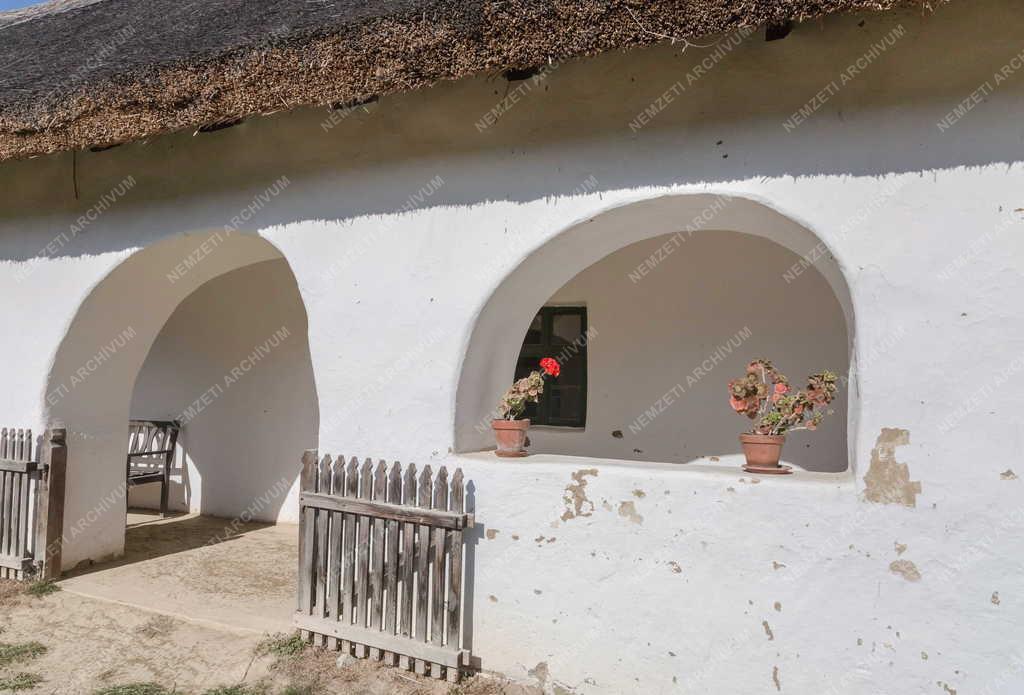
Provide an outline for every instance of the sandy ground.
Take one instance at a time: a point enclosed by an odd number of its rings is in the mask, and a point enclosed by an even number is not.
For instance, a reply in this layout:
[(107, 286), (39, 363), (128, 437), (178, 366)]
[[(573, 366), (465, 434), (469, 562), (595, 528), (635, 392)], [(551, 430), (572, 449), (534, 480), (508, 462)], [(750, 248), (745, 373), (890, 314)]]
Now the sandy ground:
[(278, 695), (286, 692), (306, 695), (337, 694), (384, 695), (538, 695), (541, 690), (481, 675), (454, 686), (358, 659), (339, 669), (336, 654), (307, 646), (297, 654), (264, 653), (268, 637), (294, 634), (289, 623), (294, 601), (296, 527), (249, 524), (232, 531), (229, 521), (188, 515), (169, 519), (132, 515), (125, 556), (111, 563), (78, 569), (57, 584), (62, 590), (40, 597), (29, 596), (16, 582), (0, 581), (0, 648), (35, 641), (46, 647), (44, 653), (0, 666), (0, 683), (21, 672), (43, 677), (37, 687), (19, 692), (43, 695), (87, 695), (108, 687), (144, 682), (157, 683), (179, 695), (199, 695), (214, 688), (242, 684), (254, 687), (243, 694)]

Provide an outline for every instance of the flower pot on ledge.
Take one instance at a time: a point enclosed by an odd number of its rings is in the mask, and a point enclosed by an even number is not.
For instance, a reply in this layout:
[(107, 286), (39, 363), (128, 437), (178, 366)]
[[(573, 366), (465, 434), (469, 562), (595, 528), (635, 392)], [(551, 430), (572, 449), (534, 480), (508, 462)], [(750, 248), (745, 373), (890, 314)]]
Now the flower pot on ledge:
[(530, 419), (521, 419), (519, 420), (492, 420), (492, 428), (494, 432), (497, 445), (496, 455), (500, 457), (524, 457), (528, 455), (525, 449), (528, 429), (530, 425)]
[(792, 472), (789, 466), (780, 465), (781, 452), (786, 439), (785, 435), (767, 435), (746, 433), (739, 436), (746, 460), (744, 470), (751, 473), (768, 474), (788, 474)]

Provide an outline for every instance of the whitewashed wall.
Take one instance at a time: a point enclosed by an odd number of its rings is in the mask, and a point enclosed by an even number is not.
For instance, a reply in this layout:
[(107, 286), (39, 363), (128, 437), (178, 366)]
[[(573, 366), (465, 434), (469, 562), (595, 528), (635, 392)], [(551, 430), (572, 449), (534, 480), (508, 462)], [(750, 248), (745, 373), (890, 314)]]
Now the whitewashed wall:
[[(78, 157), (79, 200), (73, 200), (69, 155), (0, 166), (0, 286), (7, 336), (0, 347), (8, 371), (0, 399), (0, 421), (39, 426), (73, 415), (68, 514), (92, 519), (68, 545), (69, 563), (121, 551), (119, 507), (91, 511), (122, 469), (111, 424), (127, 419), (131, 386), (149, 348), (88, 373), (89, 413), (45, 407), (49, 373), (69, 369), (59, 346), (83, 300), (94, 286), (114, 319), (90, 323), (89, 341), (99, 346), (128, 313), (154, 307), (137, 328), (150, 344), (182, 298), (148, 283), (143, 291), (104, 296), (102, 278), (137, 249), (184, 232), (218, 229), (254, 206), (241, 228), (271, 242), (290, 263), (308, 312), (310, 349), (319, 402), (321, 450), (465, 467), (482, 529), (472, 549), (472, 646), (485, 668), (579, 692), (821, 692), (850, 693), (1017, 692), (1024, 682), (1017, 625), (1024, 619), (1020, 494), (1021, 372), (1024, 339), (1021, 217), (1024, 155), (1018, 117), (1024, 104), (1020, 75), (993, 83), (1019, 52), (1023, 21), (1013, 2), (956, 3), (926, 20), (912, 13), (847, 17), (799, 27), (782, 42), (748, 38), (690, 85), (687, 75), (710, 51), (676, 45), (560, 66), (483, 133), (475, 125), (501, 97), (505, 84), (482, 78), (389, 99), (324, 131), (322, 110), (282, 114), (211, 134), (174, 136)], [(722, 228), (749, 233), (792, 226), (790, 243), (825, 241), (849, 295), (858, 381), (850, 413), (851, 472), (753, 480), (726, 462), (685, 466), (543, 456), (508, 464), (481, 454), (454, 455), (460, 378), (476, 320), (521, 261), (568, 273), (545, 279), (537, 305), (578, 271), (571, 256), (548, 258), (544, 251), (586, 242), (588, 225), (614, 251), (614, 221), (633, 241), (673, 230), (635, 228), (691, 219), (696, 196), (730, 195), (744, 212)], [(39, 251), (129, 174), (137, 181), (130, 192), (56, 252)], [(858, 61), (866, 66), (791, 131), (782, 123)], [(951, 128), (936, 125), (987, 80), (994, 88)], [(679, 80), (685, 87), (637, 131), (628, 125)], [(199, 264), (206, 280), (244, 264), (236, 248), (222, 264), (214, 254)], [(904, 36), (869, 62), (862, 56), (900, 25)], [(265, 204), (252, 202), (283, 175), (292, 183)], [(179, 259), (189, 252), (188, 236), (170, 242)], [(173, 253), (148, 261), (174, 267)], [(491, 388), (479, 379), (464, 393)], [(478, 392), (466, 404), (494, 400)]]

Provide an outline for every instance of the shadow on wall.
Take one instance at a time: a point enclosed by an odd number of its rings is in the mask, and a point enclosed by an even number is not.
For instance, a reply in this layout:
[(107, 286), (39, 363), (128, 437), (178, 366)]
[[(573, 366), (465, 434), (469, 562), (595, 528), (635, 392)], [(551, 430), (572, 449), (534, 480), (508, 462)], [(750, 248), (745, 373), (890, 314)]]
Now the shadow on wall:
[[(225, 517), (241, 515), (264, 521), (297, 521), (297, 510), (287, 506), (298, 476), (297, 455), (316, 439), (318, 422), (317, 398), (307, 338), (306, 314), (286, 260), (273, 260), (243, 267), (208, 281), (181, 303), (159, 333), (137, 378), (132, 400), (132, 417), (179, 419), (183, 425), (181, 441), (185, 462), (171, 493), (172, 508)], [(152, 509), (160, 486), (152, 485), (132, 489), (128, 505)]]
[[(782, 273), (799, 260), (795, 253), (765, 238), (729, 231), (699, 231), (677, 246), (671, 234), (641, 241), (614, 252), (578, 274), (550, 298), (549, 305), (586, 305), (592, 337), (587, 344), (588, 408), (586, 429), (547, 428), (531, 431), (531, 452), (649, 461), (689, 462), (715, 456), (742, 455), (737, 436), (752, 423), (732, 412), (727, 403), (726, 383), (744, 372), (745, 364), (759, 357), (771, 358), (796, 387), (803, 386), (805, 375), (828, 369), (845, 376), (849, 366), (847, 331), (842, 308), (822, 275), (812, 268), (788, 282)], [(840, 471), (847, 467), (847, 395), (842, 392), (834, 405), (835, 412), (818, 432), (791, 434), (783, 458), (809, 470)], [(675, 249), (669, 256), (658, 255), (665, 248)]]
[[(662, 101), (666, 92), (715, 52), (714, 48), (681, 52), (673, 45), (607, 54), (562, 65), (490, 128), (477, 130), (480, 118), (501, 104), (501, 85), (484, 76), (384, 98), (372, 113), (301, 109), (197, 136), (190, 130), (100, 152), (78, 151), (79, 200), (68, 184), (72, 153), (6, 163), (0, 170), (0, 233), (13, 220), (0, 252), (6, 260), (101, 253), (149, 244), (173, 230), (219, 228), (284, 173), (294, 182), (285, 195), (293, 203), (268, 205), (259, 215), (261, 228), (303, 220), (342, 219), (393, 213), (437, 176), (445, 183), (416, 207), (471, 206), (495, 200), (529, 202), (561, 195), (578, 195), (579, 185), (593, 176), (592, 192), (730, 181), (761, 177), (874, 176), (1017, 162), (1024, 154), (1015, 120), (1004, 118), (1024, 104), (1024, 87), (1008, 82), (953, 130), (944, 132), (935, 125), (1015, 53), (1024, 19), (1013, 2), (988, 2), (983, 13), (970, 3), (948, 3), (923, 22), (915, 9), (878, 15), (866, 23), (855, 16), (838, 16), (798, 26), (784, 41), (744, 41), (709, 75), (686, 88), (686, 99), (676, 99), (638, 130), (635, 121)], [(52, 214), (63, 212), (70, 223), (123, 181), (129, 172), (137, 184), (117, 205), (118, 213), (166, 203), (176, 226), (133, 224), (129, 235), (115, 225), (96, 225), (53, 253), (42, 248), (54, 235)], [(897, 25), (906, 31), (893, 47), (794, 131), (783, 125)], [(949, 45), (972, 45), (968, 54), (949, 52)]]

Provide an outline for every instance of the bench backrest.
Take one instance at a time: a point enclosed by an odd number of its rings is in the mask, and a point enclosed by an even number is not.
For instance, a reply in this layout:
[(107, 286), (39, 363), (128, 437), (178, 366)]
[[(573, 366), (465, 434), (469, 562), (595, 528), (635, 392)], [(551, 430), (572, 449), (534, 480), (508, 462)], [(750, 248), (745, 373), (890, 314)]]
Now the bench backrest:
[(136, 462), (143, 462), (147, 459), (164, 459), (173, 452), (180, 429), (180, 424), (175, 421), (159, 421), (133, 420), (130, 423), (128, 458), (129, 463)]

